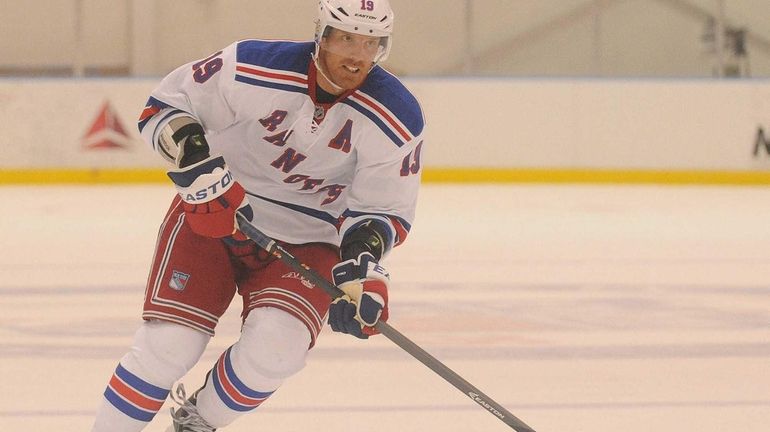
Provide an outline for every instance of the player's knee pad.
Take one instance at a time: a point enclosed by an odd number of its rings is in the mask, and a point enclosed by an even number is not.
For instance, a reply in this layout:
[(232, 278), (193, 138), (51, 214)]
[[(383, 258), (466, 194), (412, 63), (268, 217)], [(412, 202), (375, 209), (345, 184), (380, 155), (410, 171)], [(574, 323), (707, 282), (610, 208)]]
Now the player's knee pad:
[(120, 361), (121, 365), (128, 370), (139, 375), (144, 379), (164, 388), (169, 388), (195, 365), (200, 358), (210, 338), (207, 334), (175, 323), (157, 320), (144, 322), (136, 333), (132, 348)]
[(275, 308), (255, 308), (249, 315), (244, 323), (240, 340), (236, 345), (239, 358), (247, 367), (265, 378), (280, 381), (300, 371), (305, 365), (306, 357), (311, 340), (310, 332), (300, 320), (286, 312)]

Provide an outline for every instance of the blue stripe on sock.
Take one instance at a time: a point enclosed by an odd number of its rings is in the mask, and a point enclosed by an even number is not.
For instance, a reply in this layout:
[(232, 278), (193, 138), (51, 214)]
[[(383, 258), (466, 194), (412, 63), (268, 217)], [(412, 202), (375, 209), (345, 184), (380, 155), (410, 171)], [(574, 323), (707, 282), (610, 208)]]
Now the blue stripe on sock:
[(253, 390), (249, 388), (239, 380), (235, 373), (230, 360), (230, 355), (231, 347), (225, 352), (224, 366), (226, 375), (239, 392), (250, 398), (259, 399), (263, 399), (268, 397), (274, 392), (261, 392)]
[(118, 364), (115, 374), (122, 380), (134, 389), (148, 397), (159, 400), (165, 400), (169, 393), (169, 390), (158, 387), (148, 383), (130, 372)]
[(144, 422), (150, 422), (154, 417), (156, 413), (154, 412), (149, 412), (138, 408), (128, 403), (117, 394), (109, 387), (107, 387), (104, 393), (106, 399), (121, 412), (134, 419)]
[(235, 411), (242, 412), (246, 412), (251, 410), (255, 407), (246, 406), (239, 404), (232, 399), (226, 392), (221, 383), (217, 375), (216, 366), (212, 373), (212, 381), (216, 392), (219, 397), (226, 406), (231, 409)]

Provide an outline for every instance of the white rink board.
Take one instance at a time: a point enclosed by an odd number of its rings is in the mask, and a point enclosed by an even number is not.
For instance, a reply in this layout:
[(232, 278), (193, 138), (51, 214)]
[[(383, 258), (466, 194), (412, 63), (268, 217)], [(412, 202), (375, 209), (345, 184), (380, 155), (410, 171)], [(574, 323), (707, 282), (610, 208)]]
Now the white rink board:
[(526, 80), (490, 79), (471, 82), (460, 80), (414, 82), (415, 93), (423, 100), (430, 129), (426, 157), (429, 165), (444, 167), (521, 167), (686, 170), (770, 170), (770, 158), (753, 158), (753, 152), (759, 126), (770, 132), (770, 82), (735, 81), (637, 80)]
[[(428, 126), (424, 159), (426, 167), (455, 168), (541, 168), (765, 171), (770, 169), (770, 158), (764, 148), (756, 158), (754, 150), (759, 128), (764, 128), (770, 138), (770, 81), (658, 80), (589, 80), (485, 79), (471, 80), (437, 79), (404, 80), (422, 102)], [(152, 79), (54, 80), (0, 80), (0, 146), (3, 150), (0, 169), (73, 168), (159, 168), (165, 165), (140, 139), (136, 130), (136, 120), (157, 80)], [(128, 134), (130, 143), (121, 149), (89, 150), (84, 149), (84, 137), (105, 102), (110, 104)]]
[[(83, 80), (51, 79), (39, 80), (11, 80), (0, 80), (0, 122), (3, 126), (0, 136), (0, 145), (3, 149), (3, 157), (0, 161), (0, 168), (117, 168), (162, 167), (162, 161), (140, 138), (136, 123), (156, 81), (115, 79)], [(128, 136), (125, 148), (89, 151), (85, 147), (87, 133), (106, 102), (110, 105)]]

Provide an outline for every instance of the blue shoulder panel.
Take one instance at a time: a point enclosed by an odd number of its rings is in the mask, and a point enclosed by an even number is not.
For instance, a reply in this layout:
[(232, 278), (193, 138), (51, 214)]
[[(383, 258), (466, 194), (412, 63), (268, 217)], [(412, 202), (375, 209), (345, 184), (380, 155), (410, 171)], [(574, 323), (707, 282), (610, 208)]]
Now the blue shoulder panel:
[(255, 40), (246, 40), (238, 42), (237, 48), (236, 61), (242, 63), (258, 66), (271, 69), (288, 71), (306, 75), (314, 48), (314, 42), (275, 41)]
[(400, 80), (379, 66), (375, 66), (359, 90), (368, 95), (383, 105), (398, 118), (414, 137), (422, 133), (424, 126), (424, 119), (422, 111), (418, 101)]

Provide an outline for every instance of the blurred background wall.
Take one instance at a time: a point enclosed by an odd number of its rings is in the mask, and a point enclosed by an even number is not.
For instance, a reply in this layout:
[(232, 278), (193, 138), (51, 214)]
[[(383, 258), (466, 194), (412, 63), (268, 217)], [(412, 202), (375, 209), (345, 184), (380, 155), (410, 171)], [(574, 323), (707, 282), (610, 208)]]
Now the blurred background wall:
[[(770, 76), (770, 0), (391, 0), (396, 13), (395, 49), (387, 65), (401, 76), (440, 75), (655, 77)], [(0, 75), (159, 76), (184, 63), (207, 55), (239, 38), (310, 39), (313, 35), (316, 0), (41, 0), (26, 2), (0, 0)]]
[[(459, 181), (722, 183), (770, 184), (770, 0), (391, 0), (396, 16), (394, 49), (385, 67), (400, 76), (421, 101), (429, 131), (423, 156), (426, 181)], [(0, 183), (79, 181), (166, 181), (163, 161), (139, 138), (134, 122), (159, 78), (182, 64), (203, 58), (234, 41), (247, 38), (309, 40), (313, 37), (317, 0), (41, 0), (27, 2), (0, 0), (0, 124), (5, 125), (0, 132)]]

